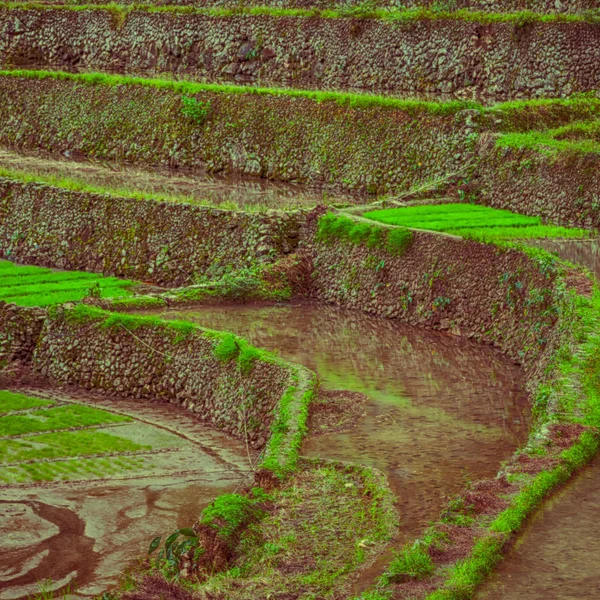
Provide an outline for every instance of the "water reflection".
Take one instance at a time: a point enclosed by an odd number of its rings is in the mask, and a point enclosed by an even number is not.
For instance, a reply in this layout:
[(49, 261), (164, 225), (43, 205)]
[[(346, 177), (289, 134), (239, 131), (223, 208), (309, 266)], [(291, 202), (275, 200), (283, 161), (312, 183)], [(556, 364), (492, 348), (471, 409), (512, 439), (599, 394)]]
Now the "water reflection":
[(115, 164), (91, 162), (83, 156), (70, 155), (68, 159), (45, 156), (23, 155), (0, 149), (0, 168), (25, 171), (29, 174), (73, 179), (81, 184), (109, 189), (115, 192), (155, 194), (159, 196), (172, 196), (176, 200), (201, 204), (218, 205), (228, 208), (256, 209), (310, 207), (320, 204), (346, 205), (366, 202), (363, 196), (339, 193), (333, 195), (325, 190), (289, 183), (269, 181), (265, 179), (239, 176), (219, 176), (185, 169), (169, 170), (164, 168), (142, 169)]
[(589, 269), (600, 280), (600, 243), (598, 239), (582, 240), (541, 239), (528, 241), (527, 243), (555, 253), (561, 258), (573, 263), (582, 265)]
[(352, 432), (320, 435), (309, 438), (302, 449), (305, 454), (373, 465), (385, 472), (397, 496), (403, 519), (403, 535), (408, 538), (417, 534), (427, 522), (437, 517), (447, 494), (456, 493), (464, 484), (464, 478), (480, 479), (495, 474), (501, 460), (507, 458), (527, 434), (529, 414), (519, 369), (495, 350), (464, 340), (408, 327), (399, 323), (333, 307), (300, 304), (291, 306), (263, 307), (256, 306), (208, 307), (193, 311), (169, 312), (162, 316), (191, 320), (207, 327), (235, 332), (246, 337), (255, 345), (277, 351), (285, 358), (301, 363), (317, 372), (326, 388), (360, 392), (368, 396), (366, 415)]

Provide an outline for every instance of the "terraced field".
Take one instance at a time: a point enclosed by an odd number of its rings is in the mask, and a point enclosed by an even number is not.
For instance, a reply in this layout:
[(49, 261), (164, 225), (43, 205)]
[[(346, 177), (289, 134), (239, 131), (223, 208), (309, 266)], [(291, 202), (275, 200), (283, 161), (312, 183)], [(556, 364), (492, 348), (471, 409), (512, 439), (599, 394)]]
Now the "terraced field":
[[(231, 0), (156, 0), (149, 4), (13, 1), (0, 6), (0, 536), (0, 600), (91, 598), (105, 600), (461, 600), (523, 596), (529, 583), (547, 598), (580, 597), (600, 565), (592, 549), (594, 518), (584, 517), (587, 535), (580, 535), (576, 499), (594, 496), (586, 475), (546, 507), (548, 498), (600, 449), (600, 304), (598, 240), (600, 225), (600, 7), (596, 0), (373, 0), (254, 0), (243, 5)], [(560, 570), (547, 569), (548, 557), (560, 556)]]
[(131, 295), (130, 289), (134, 282), (111, 277), (105, 277), (92, 273), (72, 271), (60, 271), (53, 269), (34, 266), (20, 265), (7, 261), (0, 261), (0, 300), (24, 306), (37, 306), (44, 307), (54, 304), (79, 301), (87, 296), (98, 297), (126, 297)]
[(568, 238), (584, 239), (592, 236), (589, 231), (579, 228), (568, 228), (542, 224), (541, 218), (522, 215), (510, 211), (466, 204), (440, 204), (427, 206), (417, 206), (365, 212), (363, 216), (384, 223), (398, 226), (443, 232), (483, 241), (489, 241), (539, 239)]

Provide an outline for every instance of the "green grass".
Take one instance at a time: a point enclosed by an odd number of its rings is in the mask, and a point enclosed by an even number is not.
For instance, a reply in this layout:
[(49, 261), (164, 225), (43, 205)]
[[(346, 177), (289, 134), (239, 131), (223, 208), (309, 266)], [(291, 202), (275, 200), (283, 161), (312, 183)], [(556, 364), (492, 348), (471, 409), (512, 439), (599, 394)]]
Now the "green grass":
[(44, 80), (49, 79), (91, 85), (118, 86), (140, 86), (168, 90), (184, 95), (192, 95), (207, 92), (212, 93), (278, 96), (309, 99), (318, 102), (332, 102), (353, 108), (385, 108), (401, 110), (411, 114), (428, 113), (438, 115), (452, 115), (462, 110), (482, 107), (479, 103), (472, 101), (455, 100), (444, 102), (434, 102), (357, 93), (279, 88), (253, 87), (229, 84), (214, 84), (172, 80), (134, 77), (101, 73), (70, 73), (58, 71), (28, 70), (0, 70), (0, 77), (11, 77)]
[(598, 22), (600, 15), (593, 11), (581, 14), (562, 14), (558, 13), (544, 14), (527, 11), (520, 11), (509, 13), (489, 12), (470, 10), (437, 10), (426, 8), (405, 9), (401, 8), (377, 7), (370, 3), (365, 3), (354, 6), (341, 6), (330, 9), (308, 8), (283, 8), (271, 6), (205, 7), (172, 5), (155, 6), (151, 4), (121, 5), (113, 2), (102, 4), (74, 4), (54, 5), (32, 2), (11, 2), (0, 5), (8, 9), (43, 10), (68, 10), (75, 11), (98, 10), (107, 10), (117, 15), (121, 21), (131, 12), (136, 11), (183, 14), (202, 14), (215, 17), (228, 17), (237, 15), (308, 18), (322, 18), (326, 19), (345, 18), (375, 19), (407, 23), (428, 20), (447, 20), (470, 21), (484, 23), (513, 23), (520, 26), (537, 22), (547, 23), (562, 22)]
[(53, 405), (55, 401), (32, 397), (24, 394), (4, 390), (0, 390), (0, 413), (6, 413), (12, 411), (23, 410)]
[(332, 213), (328, 213), (319, 217), (316, 240), (325, 243), (330, 243), (341, 240), (357, 245), (365, 244), (370, 249), (383, 249), (392, 255), (401, 256), (412, 243), (412, 233), (406, 229), (395, 230), (391, 229), (386, 230), (368, 222), (358, 221), (345, 216)]
[(497, 147), (504, 147), (522, 149), (533, 149), (551, 155), (559, 152), (582, 153), (600, 153), (600, 120), (580, 121), (568, 124), (557, 128), (540, 131), (510, 132), (499, 136), (496, 141)]
[(17, 304), (23, 306), (47, 306), (60, 303), (79, 301), (88, 295), (90, 287), (98, 284), (100, 297), (131, 296), (129, 288), (134, 282), (113, 277), (104, 277), (93, 273), (52, 271), (51, 269), (32, 266), (22, 266), (6, 261), (0, 261), (0, 300)]
[(88, 427), (104, 424), (121, 423), (131, 421), (129, 417), (117, 415), (91, 407), (80, 405), (68, 405), (31, 412), (26, 415), (10, 415), (0, 418), (0, 437), (15, 436), (24, 434), (81, 427)]
[(109, 453), (132, 452), (151, 449), (151, 446), (140, 444), (114, 434), (95, 429), (74, 431), (63, 431), (41, 434), (25, 438), (0, 440), (0, 463), (8, 463), (26, 461), (38, 459), (48, 459), (65, 458), (78, 456), (82, 457), (99, 454)]
[(506, 210), (501, 210), (478, 205), (462, 204), (443, 204), (439, 205), (423, 205), (365, 212), (364, 217), (383, 223), (391, 225), (442, 232), (482, 241), (496, 241), (520, 239), (559, 238), (585, 238), (590, 236), (590, 232), (582, 229), (543, 225), (540, 218), (522, 215)]

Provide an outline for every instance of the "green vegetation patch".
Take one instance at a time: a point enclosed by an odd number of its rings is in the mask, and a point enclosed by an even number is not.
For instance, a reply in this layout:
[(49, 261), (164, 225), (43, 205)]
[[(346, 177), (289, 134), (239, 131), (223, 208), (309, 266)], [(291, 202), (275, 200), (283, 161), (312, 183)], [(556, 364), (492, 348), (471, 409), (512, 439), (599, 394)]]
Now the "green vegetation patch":
[(9, 412), (54, 405), (55, 401), (33, 397), (20, 393), (4, 390), (0, 390), (0, 414)]
[(0, 418), (0, 437), (18, 436), (25, 434), (83, 427), (89, 427), (106, 424), (124, 423), (132, 420), (128, 417), (118, 415), (102, 410), (87, 406), (74, 404), (72, 405), (55, 407), (42, 410), (34, 411), (26, 415), (8, 415)]
[(84, 297), (92, 295), (98, 297), (130, 296), (132, 292), (128, 289), (133, 285), (132, 281), (90, 273), (73, 271), (56, 271), (46, 268), (31, 266), (21, 266), (8, 261), (0, 261), (0, 300), (17, 304), (23, 306), (38, 306), (43, 307), (59, 303), (81, 301)]
[(524, 149), (532, 149), (548, 155), (552, 155), (562, 152), (578, 154), (600, 153), (600, 119), (590, 121), (579, 121), (556, 128), (539, 131), (535, 130), (523, 132), (509, 132), (498, 137), (496, 141), (497, 147)]
[(318, 242), (330, 243), (341, 240), (358, 245), (363, 244), (372, 249), (382, 249), (393, 255), (399, 256), (403, 254), (412, 242), (412, 232), (406, 229), (385, 229), (364, 221), (358, 221), (345, 216), (328, 213), (319, 218), (316, 238)]
[(381, 95), (361, 94), (346, 92), (256, 87), (228, 84), (215, 84), (159, 79), (133, 77), (100, 73), (71, 73), (59, 71), (25, 70), (0, 70), (0, 77), (13, 77), (42, 80), (49, 79), (91, 85), (120, 86), (138, 86), (169, 90), (187, 96), (207, 92), (229, 94), (238, 94), (280, 96), (296, 98), (305, 98), (318, 102), (331, 102), (352, 108), (384, 108), (400, 110), (412, 114), (453, 115), (462, 110), (483, 107), (477, 102), (465, 100), (455, 100), (444, 102), (437, 102), (395, 98)]
[(404, 23), (441, 20), (468, 21), (482, 23), (513, 23), (520, 26), (538, 22), (544, 23), (565, 22), (582, 22), (597, 23), (600, 19), (599, 11), (586, 11), (580, 14), (550, 13), (537, 13), (527, 10), (512, 12), (490, 12), (464, 9), (458, 10), (449, 10), (421, 7), (413, 8), (379, 7), (371, 1), (365, 1), (354, 5), (323, 9), (315, 7), (307, 8), (290, 8), (265, 5), (261, 6), (240, 6), (227, 7), (211, 6), (203, 7), (190, 5), (184, 6), (175, 4), (158, 6), (149, 4), (125, 5), (109, 2), (103, 3), (51, 5), (38, 2), (10, 2), (3, 5), (9, 9), (32, 10), (68, 10), (75, 11), (98, 10), (108, 10), (115, 15), (119, 22), (123, 22), (129, 13), (143, 11), (153, 13), (198, 14), (216, 17), (230, 17), (236, 15), (307, 18), (319, 18), (330, 19), (341, 18), (376, 19)]
[(138, 470), (149, 468), (151, 457), (120, 456), (118, 457), (96, 458), (79, 458), (72, 460), (45, 462), (25, 463), (13, 466), (0, 467), (0, 481), (8, 484), (63, 480), (83, 480), (109, 477), (125, 471)]
[[(129, 582), (130, 588), (144, 590), (146, 574), (160, 575), (171, 582), (173, 592), (181, 590), (197, 591), (203, 596), (225, 597), (234, 600), (251, 600), (268, 597), (274, 590), (281, 596), (299, 598), (329, 598), (334, 590), (338, 590), (352, 572), (379, 553), (397, 530), (398, 516), (394, 506), (394, 497), (383, 475), (366, 467), (348, 466), (327, 462), (302, 460), (296, 473), (267, 494), (260, 488), (255, 488), (246, 496), (235, 494), (224, 495), (203, 511), (200, 522), (217, 528), (224, 534), (235, 533), (235, 552), (227, 570), (216, 574), (211, 572), (200, 578), (201, 583), (183, 579), (176, 564), (169, 564), (168, 557), (155, 561), (150, 570), (135, 574)], [(199, 548), (198, 559), (201, 566), (203, 549)]]
[(140, 444), (115, 434), (95, 429), (85, 429), (87, 430), (53, 432), (24, 438), (0, 440), (0, 463), (9, 463), (32, 460), (64, 458), (80, 456), (82, 457), (100, 454), (130, 452), (145, 450), (150, 450), (152, 446)]
[(442, 232), (482, 241), (496, 241), (520, 239), (559, 238), (585, 238), (591, 236), (590, 232), (582, 229), (543, 225), (541, 218), (523, 215), (509, 211), (471, 204), (442, 204), (438, 205), (421, 205), (365, 212), (364, 217), (391, 225)]

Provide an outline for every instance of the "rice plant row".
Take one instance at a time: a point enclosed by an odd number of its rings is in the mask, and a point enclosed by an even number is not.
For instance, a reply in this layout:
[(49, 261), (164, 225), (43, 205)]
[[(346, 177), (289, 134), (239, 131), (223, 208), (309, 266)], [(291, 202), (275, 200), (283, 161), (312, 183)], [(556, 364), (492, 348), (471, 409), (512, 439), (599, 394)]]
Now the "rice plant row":
[(483, 206), (467, 204), (441, 204), (439, 205), (422, 205), (365, 212), (364, 217), (387, 224), (405, 227), (443, 232), (484, 241), (495, 241), (519, 239), (558, 238), (589, 238), (591, 232), (581, 229), (544, 225), (540, 218), (523, 215), (507, 210), (501, 210)]
[(79, 301), (93, 292), (102, 297), (118, 297), (131, 296), (130, 288), (134, 282), (113, 277), (106, 277), (92, 273), (72, 271), (58, 271), (43, 267), (18, 265), (8, 261), (0, 261), (0, 300), (17, 304), (23, 306), (38, 306), (43, 307), (59, 303)]

